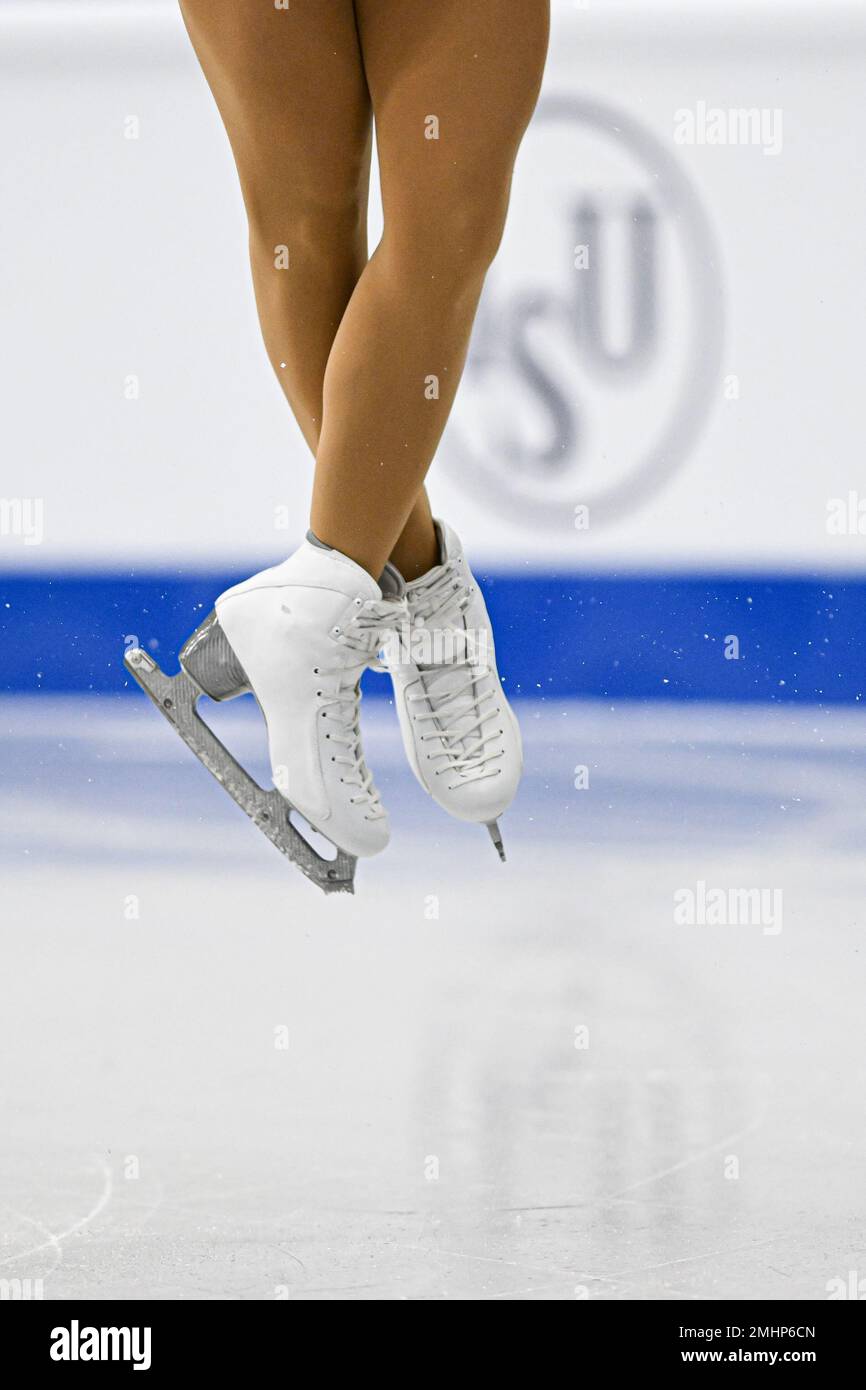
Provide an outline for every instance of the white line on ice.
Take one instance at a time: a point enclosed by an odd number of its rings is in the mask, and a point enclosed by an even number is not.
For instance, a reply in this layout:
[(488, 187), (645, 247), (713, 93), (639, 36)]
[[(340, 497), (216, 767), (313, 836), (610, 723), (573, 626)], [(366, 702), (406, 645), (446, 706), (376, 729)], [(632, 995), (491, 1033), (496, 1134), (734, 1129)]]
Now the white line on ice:
[(38, 1228), (44, 1230), (49, 1238), (41, 1244), (26, 1251), (6, 1257), (0, 1264), (5, 1265), (28, 1258), (46, 1249), (52, 1248), (57, 1256), (54, 1268), (63, 1256), (62, 1242), (69, 1237), (82, 1231), (95, 1219), (99, 1216), (111, 1200), (113, 1189), (113, 1179), (110, 1166), (100, 1157), (96, 1161), (103, 1173), (103, 1188), (99, 1198), (91, 1210), (67, 1229), (57, 1234), (53, 1233), (40, 1223), (32, 1222)]
[(650, 1175), (616, 1191), (596, 1199), (598, 1204), (619, 1198), (642, 1187), (652, 1184), (693, 1165), (721, 1148), (730, 1146), (754, 1131), (763, 1123), (762, 1118), (756, 1118), (740, 1130), (721, 1138), (710, 1145), (663, 1170)]

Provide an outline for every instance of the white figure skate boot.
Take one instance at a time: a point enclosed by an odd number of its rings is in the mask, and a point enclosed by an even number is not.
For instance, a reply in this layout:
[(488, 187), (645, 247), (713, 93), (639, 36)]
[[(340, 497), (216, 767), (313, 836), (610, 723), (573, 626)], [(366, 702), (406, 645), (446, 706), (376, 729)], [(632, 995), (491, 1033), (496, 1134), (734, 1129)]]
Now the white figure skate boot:
[(391, 641), (386, 648), (386, 662), (392, 677), (405, 750), (418, 781), (440, 806), (458, 819), (485, 824), (502, 860), (505, 856), (497, 820), (514, 798), (522, 771), (522, 747), (518, 722), (505, 696), (497, 672), (492, 631), (486, 605), (466, 561), (459, 538), (447, 524), (436, 521), (442, 563), (405, 587), (408, 616), (408, 641)]
[[(181, 674), (170, 682), (140, 649), (127, 654), (127, 666), (196, 754), (271, 840), (326, 891), (352, 889), (356, 857), (378, 854), (389, 840), (388, 819), (363, 757), (359, 725), (359, 682), (365, 667), (375, 664), (386, 631), (405, 619), (404, 585), (389, 565), (379, 587), (367, 572), (341, 553), (307, 541), (288, 560), (227, 590), (216, 601), (215, 610), (186, 643), (180, 654)], [(240, 768), (195, 712), (201, 692), (219, 701), (249, 692), (254, 694), (266, 722), (275, 792), (265, 792)], [(293, 808), (337, 849), (336, 861), (321, 858), (290, 821)]]

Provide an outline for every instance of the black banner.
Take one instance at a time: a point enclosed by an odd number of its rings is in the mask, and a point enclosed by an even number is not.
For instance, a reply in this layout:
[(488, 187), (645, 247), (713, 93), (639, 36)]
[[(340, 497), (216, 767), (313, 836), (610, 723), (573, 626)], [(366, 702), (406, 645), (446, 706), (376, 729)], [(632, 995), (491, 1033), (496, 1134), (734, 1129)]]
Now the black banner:
[[(33, 1302), (0, 1304), (0, 1327), (8, 1356), (13, 1349), (18, 1372), (95, 1376), (102, 1370), (158, 1378), (188, 1370), (220, 1377), (273, 1364), (284, 1366), (287, 1376), (297, 1369), (299, 1355), (323, 1357), (309, 1306), (302, 1311), (286, 1302)], [(628, 1302), (577, 1300), (557, 1329), (567, 1331), (581, 1369), (628, 1370), (651, 1376), (677, 1370), (698, 1372), (707, 1367), (785, 1369), (796, 1366), (834, 1375), (857, 1363), (864, 1329), (862, 1309), (833, 1302)], [(502, 1333), (501, 1351), (510, 1360), (518, 1347), (531, 1357), (537, 1371), (546, 1359), (547, 1346), (512, 1325)], [(499, 1349), (485, 1326), (483, 1343), (476, 1340), (476, 1357), (495, 1363)], [(443, 1368), (454, 1369), (455, 1350), (442, 1346)], [(423, 1369), (432, 1369), (437, 1358), (425, 1343)], [(357, 1356), (363, 1346), (370, 1347), (369, 1324), (363, 1341), (349, 1343)], [(333, 1341), (329, 1337), (326, 1355), (333, 1373)], [(393, 1332), (399, 1343), (404, 1330), (399, 1322)], [(415, 1373), (404, 1363), (403, 1374)]]

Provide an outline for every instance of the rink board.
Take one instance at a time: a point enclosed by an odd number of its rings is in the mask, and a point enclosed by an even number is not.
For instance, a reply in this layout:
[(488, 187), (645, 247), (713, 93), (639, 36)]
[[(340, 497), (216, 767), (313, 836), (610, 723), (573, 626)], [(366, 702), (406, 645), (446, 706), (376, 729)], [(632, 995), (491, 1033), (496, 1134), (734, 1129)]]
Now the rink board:
[[(519, 698), (603, 695), (611, 698), (855, 702), (862, 698), (866, 653), (866, 580), (843, 576), (821, 579), (798, 576), (588, 576), (496, 573), (481, 577), (496, 635), (499, 664), (509, 691)], [(190, 575), (10, 576), (0, 577), (0, 641), (4, 654), (0, 688), (8, 692), (121, 691), (131, 685), (122, 666), (123, 649), (141, 645), (173, 672), (179, 647), (212, 606), (214, 596), (249, 572), (239, 571)], [(365, 691), (373, 696), (390, 694), (390, 682), (372, 674), (365, 678)]]

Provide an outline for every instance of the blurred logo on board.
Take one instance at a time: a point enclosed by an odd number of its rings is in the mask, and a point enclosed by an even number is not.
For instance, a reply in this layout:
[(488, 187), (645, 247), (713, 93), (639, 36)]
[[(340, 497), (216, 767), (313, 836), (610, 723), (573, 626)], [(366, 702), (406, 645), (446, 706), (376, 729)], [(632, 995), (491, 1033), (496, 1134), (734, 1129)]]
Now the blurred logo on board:
[(549, 96), (540, 103), (518, 163), (508, 227), (482, 299), (461, 392), (442, 449), (443, 465), (460, 484), (513, 521), (579, 530), (612, 523), (648, 502), (688, 457), (721, 390), (722, 288), (713, 232), (676, 152), (630, 116), (594, 99)]

